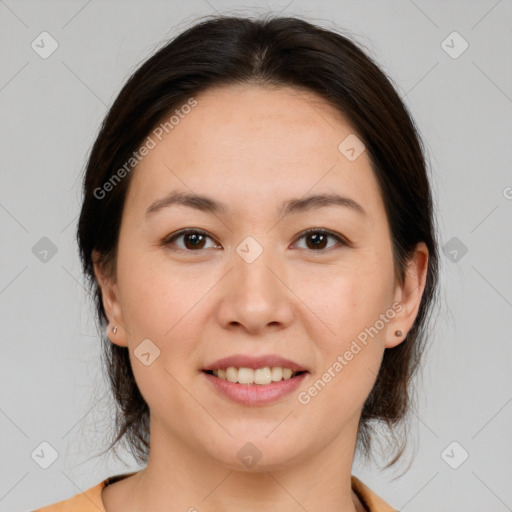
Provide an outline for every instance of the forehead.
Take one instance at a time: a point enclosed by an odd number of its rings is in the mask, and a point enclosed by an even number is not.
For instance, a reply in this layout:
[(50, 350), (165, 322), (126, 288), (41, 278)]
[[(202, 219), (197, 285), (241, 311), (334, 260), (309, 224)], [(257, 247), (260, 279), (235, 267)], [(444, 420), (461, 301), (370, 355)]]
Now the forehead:
[(195, 97), (197, 104), (179, 117), (179, 121), (160, 135), (160, 140), (153, 136), (156, 145), (136, 167), (129, 190), (129, 200), (143, 206), (173, 190), (210, 195), (227, 204), (235, 204), (236, 210), (257, 202), (267, 204), (305, 195), (309, 193), (338, 192), (368, 206), (366, 210), (383, 209), (368, 155), (364, 150), (357, 159), (351, 161), (340, 151), (339, 146), (347, 137), (355, 135), (353, 128), (339, 111), (313, 92), (293, 87), (237, 85), (210, 89)]

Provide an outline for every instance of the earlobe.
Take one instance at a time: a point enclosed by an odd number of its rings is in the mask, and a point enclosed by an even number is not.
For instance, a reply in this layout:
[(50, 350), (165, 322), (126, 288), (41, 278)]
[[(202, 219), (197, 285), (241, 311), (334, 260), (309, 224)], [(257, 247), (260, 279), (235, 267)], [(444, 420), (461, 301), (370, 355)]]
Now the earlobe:
[(406, 269), (405, 273), (404, 282), (397, 288), (395, 296), (396, 301), (402, 305), (400, 310), (389, 324), (385, 344), (385, 348), (392, 348), (404, 341), (409, 331), (412, 327), (417, 316), (425, 286), (428, 269), (428, 248), (424, 242), (420, 242), (416, 247), (415, 253)]
[(407, 336), (407, 332), (404, 332), (400, 329), (396, 329), (391, 337), (392, 338), (390, 341), (386, 340), (385, 347), (386, 348), (392, 348), (398, 345), (405, 340), (406, 336)]
[(126, 337), (126, 332), (122, 325), (124, 325), (122, 311), (119, 299), (118, 287), (115, 278), (107, 272), (98, 252), (94, 250), (92, 256), (94, 271), (97, 283), (101, 290), (101, 298), (105, 312), (107, 316), (109, 324), (107, 325), (106, 334), (107, 338), (113, 343), (122, 346), (127, 346)]
[(119, 346), (127, 347), (126, 334), (124, 330), (120, 327), (119, 329), (117, 325), (110, 325), (110, 322), (106, 330), (106, 335), (109, 340), (113, 343)]

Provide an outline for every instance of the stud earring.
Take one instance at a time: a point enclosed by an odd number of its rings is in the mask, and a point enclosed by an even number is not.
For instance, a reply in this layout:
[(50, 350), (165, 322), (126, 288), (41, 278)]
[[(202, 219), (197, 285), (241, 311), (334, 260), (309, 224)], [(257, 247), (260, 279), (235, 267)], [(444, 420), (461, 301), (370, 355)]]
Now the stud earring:
[(115, 326), (113, 326), (112, 331), (115, 335), (117, 332), (117, 327)]
[(402, 336), (402, 332), (401, 330), (397, 330), (396, 332), (395, 330), (395, 334), (397, 337), (401, 337)]

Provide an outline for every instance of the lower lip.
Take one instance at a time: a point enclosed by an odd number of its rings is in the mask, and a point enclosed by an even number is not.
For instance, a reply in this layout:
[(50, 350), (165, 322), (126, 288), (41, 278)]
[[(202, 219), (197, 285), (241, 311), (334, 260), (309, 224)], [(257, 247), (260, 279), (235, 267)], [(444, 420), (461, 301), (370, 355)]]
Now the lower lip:
[(217, 391), (233, 401), (248, 406), (263, 406), (275, 402), (284, 396), (289, 394), (298, 388), (305, 378), (308, 372), (306, 372), (289, 379), (271, 383), (267, 385), (233, 383), (210, 374), (203, 372), (202, 373), (214, 387)]

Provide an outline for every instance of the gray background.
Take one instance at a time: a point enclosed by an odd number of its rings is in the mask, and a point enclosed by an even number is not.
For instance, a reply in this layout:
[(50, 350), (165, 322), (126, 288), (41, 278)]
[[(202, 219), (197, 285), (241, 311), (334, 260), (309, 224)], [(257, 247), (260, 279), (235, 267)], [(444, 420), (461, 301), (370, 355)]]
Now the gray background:
[[(3, 55), (0, 70), (0, 138), (2, 145), (0, 203), (1, 248), (0, 283), (1, 345), (0, 430), (0, 511), (20, 512), (65, 499), (100, 482), (106, 476), (137, 469), (128, 455), (126, 466), (109, 457), (94, 457), (103, 447), (112, 416), (101, 373), (98, 335), (83, 284), (74, 237), (80, 202), (80, 175), (103, 116), (128, 76), (162, 41), (191, 25), (196, 16), (213, 13), (260, 14), (268, 8), (220, 0), (176, 2), (93, 1), (41, 2), (0, 0), (0, 46)], [(428, 146), (442, 246), (441, 304), (421, 380), (419, 409), (410, 428), (410, 448), (400, 468), (383, 472), (356, 459), (353, 472), (394, 507), (405, 511), (444, 510), (471, 512), (512, 510), (512, 384), (511, 379), (512, 325), (512, 177), (511, 168), (512, 138), (511, 1), (316, 1), (268, 2), (271, 12), (302, 16), (327, 28), (348, 30), (352, 37), (369, 48), (405, 99)], [(54, 447), (59, 456), (47, 470), (35, 462), (43, 441)], [(30, 46), (33, 41), (49, 50), (50, 40), (40, 43), (43, 30), (59, 43), (57, 50), (45, 60)], [(392, 481), (406, 466), (414, 450), (416, 456), (405, 476)], [(470, 455), (462, 464), (464, 450)]]

